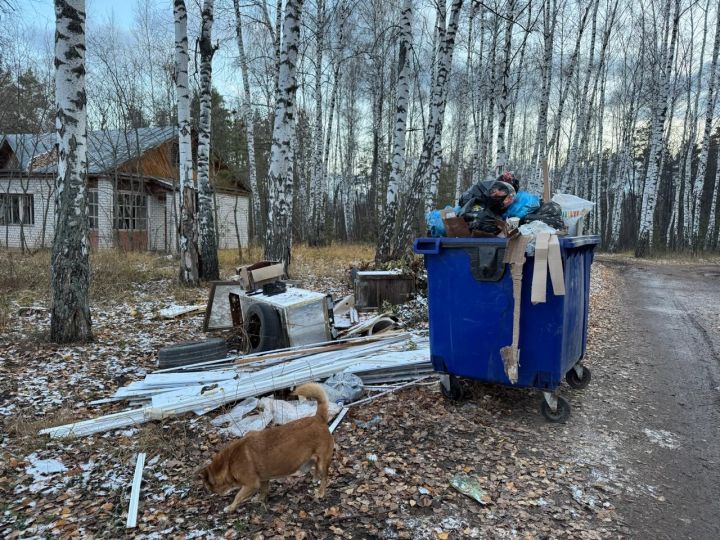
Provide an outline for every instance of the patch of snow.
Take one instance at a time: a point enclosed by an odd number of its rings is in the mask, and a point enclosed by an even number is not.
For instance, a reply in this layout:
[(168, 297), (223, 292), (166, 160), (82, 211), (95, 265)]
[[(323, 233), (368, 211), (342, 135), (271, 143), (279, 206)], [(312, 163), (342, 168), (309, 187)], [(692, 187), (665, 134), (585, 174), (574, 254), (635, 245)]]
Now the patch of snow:
[(29, 487), (23, 486), (18, 486), (15, 493), (20, 493), (29, 489), (30, 492), (35, 493), (49, 490), (53, 492), (57, 491), (64, 480), (58, 481), (51, 476), (67, 470), (61, 461), (54, 459), (41, 459), (35, 452), (25, 459), (31, 464), (25, 468), (25, 472), (33, 477), (33, 482)]
[(678, 437), (674, 434), (665, 430), (653, 430), (646, 428), (643, 431), (650, 440), (652, 442), (664, 448), (673, 449), (677, 449), (680, 445)]

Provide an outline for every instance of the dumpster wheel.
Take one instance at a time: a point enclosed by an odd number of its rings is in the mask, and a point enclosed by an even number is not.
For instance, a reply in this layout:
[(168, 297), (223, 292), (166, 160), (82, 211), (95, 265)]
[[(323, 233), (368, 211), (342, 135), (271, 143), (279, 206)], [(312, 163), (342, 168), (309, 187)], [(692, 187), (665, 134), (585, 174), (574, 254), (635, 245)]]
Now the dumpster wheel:
[(577, 364), (566, 373), (566, 382), (574, 389), (583, 389), (587, 387), (591, 380), (591, 371), (587, 367)]
[(541, 404), (541, 412), (545, 419), (551, 422), (556, 423), (564, 422), (569, 418), (571, 410), (569, 402), (562, 397), (556, 395), (553, 400), (556, 402), (556, 409), (554, 412), (553, 410), (548, 402), (547, 393)]
[(440, 386), (442, 394), (448, 399), (452, 401), (460, 401), (463, 397), (464, 394), (462, 386), (458, 378), (452, 375), (448, 375), (448, 389), (441, 381)]

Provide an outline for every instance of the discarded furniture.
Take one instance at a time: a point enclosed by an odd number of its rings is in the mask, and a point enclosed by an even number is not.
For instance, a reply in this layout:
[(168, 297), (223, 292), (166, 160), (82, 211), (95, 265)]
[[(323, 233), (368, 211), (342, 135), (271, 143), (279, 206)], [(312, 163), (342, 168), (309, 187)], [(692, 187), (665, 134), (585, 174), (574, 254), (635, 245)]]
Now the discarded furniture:
[(413, 277), (404, 273), (400, 270), (389, 270), (387, 271), (359, 271), (354, 274), (355, 303), (357, 310), (381, 309), (385, 302), (395, 305), (402, 304), (410, 300), (415, 290), (415, 282)]
[(240, 284), (246, 291), (251, 292), (261, 288), (263, 285), (275, 282), (281, 280), (285, 274), (283, 262), (274, 261), (260, 261), (250, 265), (244, 265), (237, 268), (237, 272)]
[[(524, 245), (518, 273), (509, 269), (508, 240), (499, 238), (417, 238), (414, 244), (414, 252), (424, 255), (427, 269), (431, 357), (434, 369), (444, 375), (441, 379), (445, 396), (457, 399), (463, 393), (457, 377), (461, 377), (522, 388), (533, 388), (543, 392), (542, 413), (549, 421), (564, 421), (570, 414), (570, 405), (556, 392), (564, 376), (572, 387), (582, 388), (590, 381), (590, 371), (581, 364), (586, 348), (590, 278), (594, 250), (601, 240), (598, 236), (559, 238), (561, 268), (552, 260), (535, 262), (533, 257), (525, 257)], [(547, 273), (549, 263), (552, 288), (546, 276), (539, 284), (533, 284), (534, 267)], [(555, 246), (556, 237), (540, 246), (540, 256), (545, 257)], [(537, 292), (543, 292), (544, 302), (533, 304), (532, 284)], [(515, 310), (513, 285), (518, 285), (520, 303)], [(506, 364), (513, 356), (516, 361), (514, 367)]]
[(250, 342), (250, 352), (267, 351), (284, 347), (291, 347), (314, 344), (324, 342), (332, 338), (330, 314), (332, 310), (332, 304), (327, 295), (300, 288), (288, 287), (286, 291), (278, 294), (239, 294), (246, 333)]
[(292, 287), (283, 282), (284, 287), (272, 286), (267, 294), (259, 290), (250, 292), (245, 291), (239, 282), (228, 281), (212, 283), (204, 325), (204, 331), (238, 328), (242, 326), (247, 336), (250, 352), (268, 351), (285, 347), (293, 347), (324, 342), (334, 337), (332, 329), (333, 309), (331, 298), (324, 294), (296, 287)]

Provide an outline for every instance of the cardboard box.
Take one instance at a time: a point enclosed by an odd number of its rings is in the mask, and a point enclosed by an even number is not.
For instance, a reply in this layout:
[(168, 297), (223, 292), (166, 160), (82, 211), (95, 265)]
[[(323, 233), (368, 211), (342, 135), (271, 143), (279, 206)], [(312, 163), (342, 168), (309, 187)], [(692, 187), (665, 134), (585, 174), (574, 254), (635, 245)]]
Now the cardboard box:
[(282, 262), (272, 261), (260, 261), (251, 265), (244, 265), (237, 268), (237, 272), (241, 286), (247, 291), (251, 292), (260, 288), (265, 284), (281, 280), (284, 276), (284, 266)]
[(441, 215), (445, 228), (447, 237), (468, 237), (472, 235), (467, 224), (463, 218), (457, 216), (453, 210), (446, 210), (441, 210)]

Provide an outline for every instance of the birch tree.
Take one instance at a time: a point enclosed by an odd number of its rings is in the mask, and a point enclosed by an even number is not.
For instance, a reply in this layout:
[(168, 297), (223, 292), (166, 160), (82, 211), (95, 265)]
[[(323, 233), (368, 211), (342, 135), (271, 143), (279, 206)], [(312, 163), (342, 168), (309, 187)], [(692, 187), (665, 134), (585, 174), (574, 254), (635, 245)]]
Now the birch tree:
[(215, 51), (212, 42), (213, 10), (213, 0), (204, 0), (202, 10), (202, 19), (201, 34), (199, 42), (200, 58), (200, 111), (198, 129), (197, 165), (198, 193), (199, 269), (200, 277), (206, 280), (219, 280), (218, 248), (214, 215), (214, 204), (213, 189), (210, 182), (210, 148), (212, 113), (212, 61)]
[(255, 238), (259, 238), (264, 228), (262, 224), (262, 215), (260, 205), (260, 197), (258, 189), (255, 148), (254, 123), (249, 77), (248, 62), (244, 44), (242, 18), (239, 4), (239, 0), (233, 0), (236, 24), (236, 36), (243, 87), (242, 116), (246, 131), (246, 135), (248, 158), (248, 175), (251, 192), (251, 212), (250, 216), (252, 231)]
[(691, 246), (702, 247), (703, 243), (700, 239), (700, 219), (702, 198), (708, 159), (710, 139), (715, 108), (716, 100), (715, 86), (718, 75), (718, 55), (720, 47), (720, 15), (717, 21), (710, 70), (708, 77), (708, 86), (705, 113), (705, 122), (702, 142), (697, 171), (693, 188), (693, 196), (694, 200), (693, 209), (692, 232), (690, 238)]
[(436, 60), (436, 69), (429, 107), (428, 121), (418, 164), (413, 175), (409, 193), (392, 250), (391, 259), (398, 259), (405, 255), (410, 248), (410, 238), (415, 228), (416, 213), (426, 186), (428, 194), (425, 207), (433, 207), (437, 194), (441, 161), (441, 139), (447, 96), (447, 84), (451, 69), (459, 16), (462, 6), (462, 0), (453, 0), (448, 23), (442, 22), (443, 30), (436, 35), (442, 35), (442, 40), (439, 44)]
[(322, 239), (322, 219), (324, 212), (322, 201), (323, 197), (324, 164), (323, 155), (323, 128), (322, 87), (323, 57), (325, 26), (325, 5), (324, 0), (317, 0), (317, 7), (315, 25), (316, 51), (315, 60), (315, 79), (314, 83), (315, 103), (315, 117), (312, 154), (312, 173), (310, 195), (310, 206), (309, 241), (310, 245), (317, 245), (324, 243)]
[(180, 256), (180, 282), (189, 286), (199, 285), (197, 238), (195, 218), (195, 193), (193, 177), (193, 171), (190, 112), (190, 101), (188, 81), (188, 67), (189, 63), (187, 29), (187, 12), (184, 0), (174, 0), (175, 54), (175, 72), (178, 118), (179, 148), (179, 190), (180, 212), (179, 242)]
[(642, 197), (641, 216), (637, 243), (635, 254), (638, 258), (644, 256), (653, 247), (655, 221), (654, 217), (657, 200), (657, 190), (658, 178), (661, 172), (660, 165), (662, 155), (663, 137), (665, 130), (665, 122), (668, 110), (668, 101), (670, 90), (671, 74), (680, 18), (680, 0), (674, 0), (675, 5), (672, 16), (671, 11), (672, 7), (671, 0), (667, 0), (665, 14), (667, 18), (672, 17), (672, 26), (670, 44), (664, 46), (660, 55), (662, 68), (659, 72), (655, 90), (653, 109), (649, 163)]
[(90, 280), (88, 215), (86, 201), (87, 149), (87, 123), (85, 81), (85, 0), (55, 0), (56, 25), (55, 44), (56, 127), (57, 133), (58, 155), (55, 204), (56, 208), (56, 223), (51, 265), (52, 306), (50, 336), (52, 341), (62, 343), (92, 340), (91, 321), (88, 292)]
[(540, 164), (547, 159), (547, 140), (549, 100), (552, 82), (552, 67), (557, 16), (557, 1), (546, 0), (543, 5), (543, 60), (541, 66), (541, 93), (537, 127), (531, 166), (533, 167), (529, 185), (530, 192), (538, 193), (542, 191)]
[(398, 198), (399, 187), (405, 172), (405, 158), (406, 132), (410, 86), (412, 47), (412, 0), (404, 0), (399, 25), (398, 79), (396, 89), (396, 100), (391, 171), (386, 196), (386, 205), (382, 225), (379, 232), (375, 259), (378, 263), (387, 261), (391, 255), (391, 244), (395, 230), (399, 203)]
[(497, 140), (497, 148), (496, 171), (498, 174), (502, 173), (506, 166), (508, 159), (505, 139), (507, 116), (509, 104), (510, 80), (510, 71), (512, 59), (512, 32), (514, 23), (515, 11), (515, 4), (516, 0), (507, 0), (506, 11), (506, 21), (504, 41), (504, 47), (501, 78), (501, 87), (500, 96), (498, 102), (498, 112), (499, 118)]
[(297, 78), (296, 74), (301, 15), (303, 0), (287, 0), (282, 31), (282, 41), (278, 77), (278, 85), (274, 119), (271, 153), (267, 184), (269, 192), (268, 203), (268, 212), (265, 243), (265, 259), (283, 261), (286, 267), (290, 264), (292, 241), (293, 170), (295, 134), (295, 96), (297, 88)]

